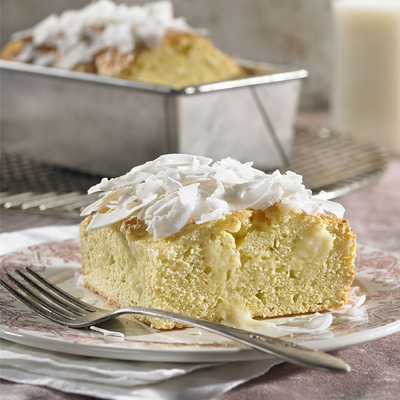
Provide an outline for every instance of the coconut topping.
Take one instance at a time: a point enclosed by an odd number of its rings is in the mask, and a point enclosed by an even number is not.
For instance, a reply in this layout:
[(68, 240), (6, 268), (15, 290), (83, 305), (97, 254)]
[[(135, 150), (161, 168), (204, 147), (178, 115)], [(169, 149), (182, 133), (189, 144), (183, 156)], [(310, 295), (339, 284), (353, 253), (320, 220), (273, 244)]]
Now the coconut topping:
[(234, 211), (244, 209), (265, 209), (280, 201), (282, 205), (298, 210), (302, 210), (310, 215), (327, 212), (343, 218), (344, 208), (339, 204), (312, 196), (312, 192), (303, 185), (301, 176), (292, 172), (267, 174), (253, 167), (251, 162), (244, 163), (228, 158), (213, 163), (212, 159), (204, 157), (184, 154), (168, 154), (134, 168), (123, 176), (111, 179), (103, 178), (100, 183), (89, 189), (88, 194), (99, 193), (99, 199), (84, 209), (81, 215), (87, 215), (97, 211), (87, 229), (94, 230), (108, 226), (131, 216), (135, 216), (146, 223), (147, 229), (156, 239), (168, 237), (179, 231), (191, 220), (198, 224), (217, 219)]
[[(47, 17), (31, 29), (18, 32), (12, 36), (12, 39), (32, 39), (31, 43), (27, 43), (16, 60), (41, 65), (51, 65), (69, 70), (79, 63), (88, 63), (92, 62), (97, 53), (106, 48), (114, 48), (124, 53), (133, 51), (139, 42), (148, 47), (154, 47), (158, 46), (167, 30), (184, 31), (193, 31), (182, 18), (174, 18), (172, 5), (170, 1), (161, 1), (140, 6), (128, 6), (124, 4), (116, 4), (110, 0), (98, 0), (79, 10), (71, 10), (63, 12), (60, 16), (54, 14)], [(49, 51), (45, 52), (41, 51), (44, 45)]]

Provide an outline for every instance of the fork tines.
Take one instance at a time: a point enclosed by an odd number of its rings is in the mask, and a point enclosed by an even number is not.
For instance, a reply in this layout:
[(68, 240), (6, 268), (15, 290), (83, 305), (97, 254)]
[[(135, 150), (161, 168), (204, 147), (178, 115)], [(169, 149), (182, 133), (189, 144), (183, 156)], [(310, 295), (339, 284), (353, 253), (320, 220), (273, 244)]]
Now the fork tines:
[(71, 321), (78, 317), (84, 316), (89, 312), (96, 312), (95, 308), (77, 299), (50, 282), (35, 272), (29, 267), (24, 268), (34, 279), (26, 274), (16, 269), (16, 273), (21, 280), (6, 273), (6, 277), (13, 283), (14, 287), (0, 278), (0, 283), (13, 295), (30, 308), (44, 317), (59, 323), (66, 325)]

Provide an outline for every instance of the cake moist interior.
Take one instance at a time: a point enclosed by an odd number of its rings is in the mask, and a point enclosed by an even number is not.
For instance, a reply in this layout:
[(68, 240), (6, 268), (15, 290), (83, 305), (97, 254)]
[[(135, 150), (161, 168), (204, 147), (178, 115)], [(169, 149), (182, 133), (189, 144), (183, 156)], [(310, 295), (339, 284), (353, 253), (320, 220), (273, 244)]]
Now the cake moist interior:
[[(83, 271), (86, 286), (104, 296), (120, 307), (137, 305), (168, 310), (191, 316), (245, 328), (249, 318), (261, 318), (320, 311), (340, 307), (346, 303), (348, 292), (354, 276), (355, 237), (346, 220), (322, 214), (314, 216), (277, 204), (264, 210), (240, 210), (213, 221), (198, 225), (191, 221), (179, 232), (167, 238), (157, 239), (147, 232), (145, 223), (134, 216), (105, 228), (88, 232), (86, 228), (90, 221), (91, 216), (82, 222), (80, 228)], [(136, 317), (158, 329), (169, 329), (183, 326), (174, 322), (156, 318)]]

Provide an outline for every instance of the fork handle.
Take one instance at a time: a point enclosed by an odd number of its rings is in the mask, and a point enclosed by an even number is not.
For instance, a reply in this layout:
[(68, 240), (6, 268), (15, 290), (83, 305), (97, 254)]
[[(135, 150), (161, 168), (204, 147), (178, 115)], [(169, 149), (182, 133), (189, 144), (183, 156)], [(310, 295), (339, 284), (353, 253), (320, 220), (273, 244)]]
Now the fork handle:
[(188, 325), (204, 329), (221, 335), (261, 351), (278, 357), (286, 361), (303, 366), (319, 370), (332, 372), (343, 373), (350, 372), (351, 368), (347, 363), (340, 359), (327, 353), (307, 348), (303, 346), (290, 342), (249, 331), (228, 326), (167, 311), (148, 308), (136, 307), (128, 307), (113, 311), (111, 315), (115, 316), (129, 313), (130, 314), (143, 315), (163, 318)]

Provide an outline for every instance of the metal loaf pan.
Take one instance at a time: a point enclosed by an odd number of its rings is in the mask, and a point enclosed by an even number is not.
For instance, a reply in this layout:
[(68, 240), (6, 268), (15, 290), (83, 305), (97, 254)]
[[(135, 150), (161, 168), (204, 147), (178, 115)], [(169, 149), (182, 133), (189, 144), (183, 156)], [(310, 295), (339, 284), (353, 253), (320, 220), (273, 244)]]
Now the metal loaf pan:
[(207, 156), (217, 160), (228, 156), (244, 162), (253, 161), (256, 167), (265, 170), (282, 167), (289, 161), (294, 124), (302, 78), (307, 77), (307, 71), (245, 61), (240, 61), (245, 68), (257, 72), (243, 78), (184, 88), (180, 90), (121, 79), (1, 60), (1, 118), (2, 146), (5, 151), (16, 154), (23, 154), (39, 161), (104, 176), (117, 176), (125, 173), (134, 166), (146, 162), (166, 153), (187, 153)]

